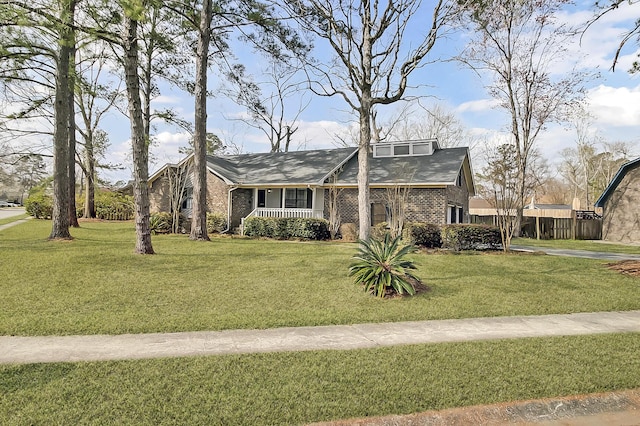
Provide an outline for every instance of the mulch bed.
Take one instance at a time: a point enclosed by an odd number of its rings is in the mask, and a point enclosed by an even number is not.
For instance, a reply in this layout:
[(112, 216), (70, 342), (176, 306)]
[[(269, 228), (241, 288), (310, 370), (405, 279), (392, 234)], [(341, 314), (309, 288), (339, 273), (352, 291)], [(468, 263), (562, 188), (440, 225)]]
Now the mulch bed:
[(640, 277), (640, 260), (624, 260), (626, 261), (621, 261), (607, 264), (607, 267), (612, 270), (617, 271), (623, 274), (638, 277)]

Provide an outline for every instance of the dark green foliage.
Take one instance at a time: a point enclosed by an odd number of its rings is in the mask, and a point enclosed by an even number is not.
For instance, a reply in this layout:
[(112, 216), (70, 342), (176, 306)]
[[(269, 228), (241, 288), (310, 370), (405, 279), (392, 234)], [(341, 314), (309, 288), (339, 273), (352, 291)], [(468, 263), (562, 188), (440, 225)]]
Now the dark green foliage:
[(403, 238), (408, 241), (417, 246), (429, 248), (438, 248), (442, 246), (441, 230), (439, 226), (433, 224), (418, 222), (412, 222), (410, 223), (406, 223), (403, 232)]
[(501, 244), (501, 239), (499, 227), (476, 224), (452, 224), (443, 226), (441, 233), (443, 247), (458, 251), (462, 250), (493, 249), (498, 248)]
[(264, 237), (278, 239), (326, 240), (330, 238), (330, 234), (328, 229), (329, 223), (326, 219), (304, 218), (279, 218), (257, 217), (249, 217), (244, 222), (244, 235), (254, 237)]
[[(130, 220), (134, 218), (134, 209), (135, 209), (133, 197), (118, 192), (104, 191), (97, 191), (94, 199), (96, 218), (104, 220)], [(76, 201), (76, 211), (78, 217), (82, 217), (84, 213), (84, 197), (79, 197)]]
[(212, 213), (208, 212), (206, 216), (207, 228), (207, 233), (220, 233), (227, 229), (227, 219), (225, 215), (218, 213)]
[[(157, 234), (164, 234), (171, 233), (173, 228), (173, 215), (167, 212), (158, 212), (160, 213), (155, 213), (150, 216), (150, 229), (152, 233)], [(179, 216), (179, 225), (177, 229), (181, 230), (184, 229), (186, 219), (181, 213)]]
[(410, 295), (415, 295), (415, 288), (411, 281), (419, 282), (419, 279), (411, 274), (410, 270), (416, 269), (413, 261), (406, 259), (407, 255), (415, 251), (415, 247), (411, 245), (400, 246), (400, 236), (393, 238), (387, 232), (383, 240), (371, 239), (367, 241), (360, 241), (359, 253), (353, 257), (356, 261), (349, 267), (349, 275), (354, 277), (355, 283), (364, 285), (364, 290), (373, 294), (379, 298), (396, 294), (402, 295), (406, 292)]
[(52, 214), (53, 206), (53, 201), (51, 196), (44, 193), (44, 191), (36, 191), (31, 193), (24, 203), (25, 207), (26, 213), (32, 216), (37, 219), (50, 219)]
[(160, 213), (155, 213), (150, 216), (150, 229), (152, 233), (157, 234), (163, 234), (170, 233), (172, 228), (172, 215), (167, 212), (158, 212)]

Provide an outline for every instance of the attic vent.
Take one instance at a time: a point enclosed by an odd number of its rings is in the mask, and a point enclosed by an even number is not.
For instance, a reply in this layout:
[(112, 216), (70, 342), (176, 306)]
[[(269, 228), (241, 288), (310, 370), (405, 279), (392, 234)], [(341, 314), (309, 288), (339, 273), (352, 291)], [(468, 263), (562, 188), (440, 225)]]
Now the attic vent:
[(433, 140), (421, 140), (419, 141), (398, 142), (388, 143), (378, 143), (373, 145), (373, 157), (392, 157), (413, 156), (432, 155), (434, 150)]

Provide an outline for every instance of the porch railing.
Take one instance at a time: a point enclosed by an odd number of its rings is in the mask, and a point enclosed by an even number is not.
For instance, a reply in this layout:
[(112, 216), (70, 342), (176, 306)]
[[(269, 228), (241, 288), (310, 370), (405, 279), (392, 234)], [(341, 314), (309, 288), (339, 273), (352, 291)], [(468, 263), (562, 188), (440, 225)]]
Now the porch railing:
[(256, 208), (254, 210), (241, 220), (241, 234), (244, 234), (244, 222), (247, 218), (256, 216), (257, 217), (289, 218), (323, 218), (323, 210), (306, 209), (296, 208)]

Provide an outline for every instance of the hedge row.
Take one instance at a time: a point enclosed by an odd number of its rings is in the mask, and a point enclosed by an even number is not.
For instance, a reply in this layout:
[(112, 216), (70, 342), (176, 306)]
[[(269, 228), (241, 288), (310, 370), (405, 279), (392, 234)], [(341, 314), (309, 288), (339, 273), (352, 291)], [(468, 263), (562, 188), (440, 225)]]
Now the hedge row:
[(436, 225), (425, 223), (414, 223), (406, 224), (404, 231), (404, 237), (415, 245), (430, 248), (436, 248), (441, 247), (457, 251), (464, 250), (491, 249), (498, 248), (501, 244), (501, 238), (499, 228), (492, 226), (476, 224), (455, 224), (445, 225), (441, 227)]
[(329, 223), (326, 219), (304, 218), (280, 218), (258, 217), (250, 217), (244, 220), (244, 235), (254, 237), (262, 237), (280, 239), (328, 240), (331, 237), (328, 229)]

